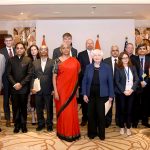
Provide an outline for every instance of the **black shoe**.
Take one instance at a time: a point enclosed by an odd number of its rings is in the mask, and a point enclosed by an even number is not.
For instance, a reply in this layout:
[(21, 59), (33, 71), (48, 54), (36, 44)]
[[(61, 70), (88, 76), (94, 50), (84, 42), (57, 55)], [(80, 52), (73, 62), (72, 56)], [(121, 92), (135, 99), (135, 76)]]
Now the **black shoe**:
[(137, 124), (132, 124), (132, 128), (137, 128)]
[(100, 140), (104, 141), (105, 139), (105, 137), (99, 137)]
[(150, 128), (150, 124), (146, 123), (142, 123), (142, 125), (148, 128)]
[(19, 133), (20, 128), (19, 127), (15, 127), (13, 132), (15, 133)]
[(23, 133), (27, 133), (28, 131), (26, 125), (22, 125), (22, 129), (21, 127)]
[(49, 132), (53, 131), (53, 127), (51, 126), (47, 126), (47, 131)]
[(79, 125), (84, 126), (87, 124), (87, 121), (82, 120), (81, 124)]
[(36, 130), (36, 131), (40, 131), (45, 128), (45, 125), (41, 125), (37, 127)]
[(33, 126), (37, 124), (36, 123), (32, 123)]
[(97, 136), (89, 136), (88, 135), (89, 139), (93, 139)]

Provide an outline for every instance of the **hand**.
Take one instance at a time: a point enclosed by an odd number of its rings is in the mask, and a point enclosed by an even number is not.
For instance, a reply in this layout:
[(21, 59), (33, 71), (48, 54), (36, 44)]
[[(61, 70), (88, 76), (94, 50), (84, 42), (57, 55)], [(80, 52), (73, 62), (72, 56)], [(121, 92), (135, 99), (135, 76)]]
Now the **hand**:
[(54, 92), (54, 98), (57, 100), (59, 100), (59, 97), (58, 92)]
[(89, 100), (87, 96), (85, 95), (84, 94), (83, 99), (87, 104), (89, 101)]
[(129, 96), (129, 92), (130, 91), (126, 90), (122, 93), (124, 93), (124, 95)]
[(32, 94), (36, 94), (38, 92), (34, 89), (31, 89)]
[(141, 87), (144, 88), (146, 86), (144, 81), (139, 82), (141, 83)]
[(130, 89), (129, 91), (129, 95), (131, 95), (133, 93), (133, 89)]
[(108, 97), (110, 98), (108, 99), (111, 104), (113, 99), (112, 97)]
[(19, 83), (16, 83), (14, 87), (16, 90), (20, 90), (22, 87), (23, 86)]

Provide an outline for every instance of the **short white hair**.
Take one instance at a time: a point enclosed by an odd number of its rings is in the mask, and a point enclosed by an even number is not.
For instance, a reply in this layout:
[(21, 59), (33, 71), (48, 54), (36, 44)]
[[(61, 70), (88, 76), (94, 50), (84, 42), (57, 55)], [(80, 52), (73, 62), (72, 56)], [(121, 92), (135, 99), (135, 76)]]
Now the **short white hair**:
[(98, 49), (94, 49), (96, 50), (92, 50), (91, 54), (93, 58), (95, 55), (101, 55), (103, 58), (103, 54), (104, 55), (102, 50)]

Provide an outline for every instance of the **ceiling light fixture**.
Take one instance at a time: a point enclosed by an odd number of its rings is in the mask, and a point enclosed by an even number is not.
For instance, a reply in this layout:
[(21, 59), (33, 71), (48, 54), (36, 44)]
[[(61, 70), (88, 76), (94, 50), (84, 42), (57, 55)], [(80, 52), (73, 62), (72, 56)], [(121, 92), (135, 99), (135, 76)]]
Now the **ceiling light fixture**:
[(96, 6), (91, 6), (92, 9), (91, 14), (95, 14)]

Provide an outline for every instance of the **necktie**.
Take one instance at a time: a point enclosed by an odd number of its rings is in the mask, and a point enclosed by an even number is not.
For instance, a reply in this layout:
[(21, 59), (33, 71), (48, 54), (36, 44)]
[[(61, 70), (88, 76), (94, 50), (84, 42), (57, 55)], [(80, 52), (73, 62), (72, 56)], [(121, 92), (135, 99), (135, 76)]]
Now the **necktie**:
[(114, 73), (117, 66), (117, 59), (114, 59), (114, 63), (115, 61), (114, 66)]
[(141, 58), (140, 61), (140, 67), (141, 65), (140, 70), (140, 80), (143, 81), (143, 77), (142, 76), (144, 71), (143, 68), (143, 58)]
[(141, 58), (141, 62), (140, 60), (142, 71), (143, 69), (143, 58)]
[(11, 49), (9, 49), (9, 56), (10, 58), (13, 57), (13, 54)]

